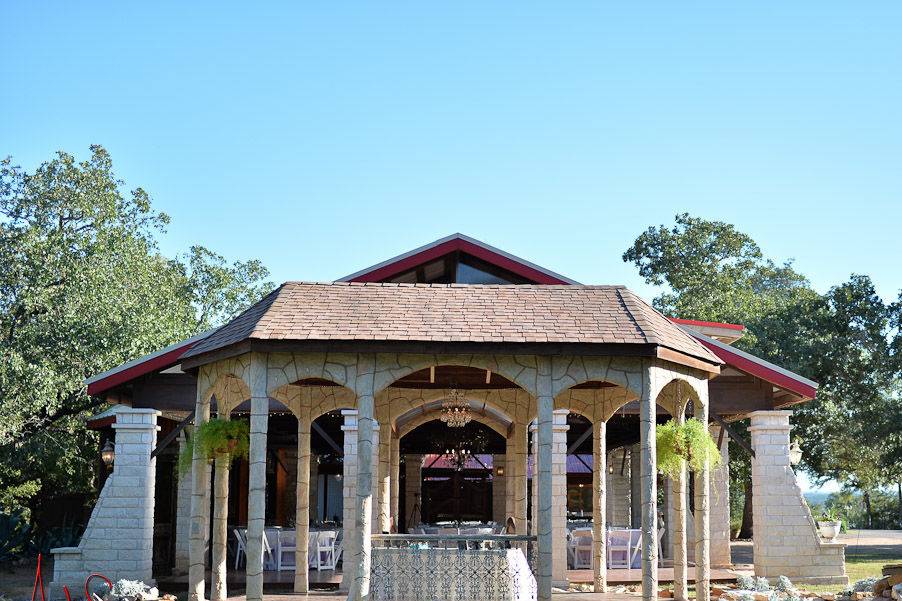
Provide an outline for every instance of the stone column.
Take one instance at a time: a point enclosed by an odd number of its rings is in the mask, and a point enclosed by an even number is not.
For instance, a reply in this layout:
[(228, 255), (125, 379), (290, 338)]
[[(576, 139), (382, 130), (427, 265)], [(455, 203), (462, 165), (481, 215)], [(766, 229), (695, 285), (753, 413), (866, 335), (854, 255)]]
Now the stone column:
[(527, 467), (528, 455), (528, 430), (526, 424), (514, 422), (512, 426), (512, 431), (508, 441), (508, 460), (511, 470), (511, 475), (508, 481), (508, 486), (511, 492), (511, 515), (514, 519), (517, 534), (523, 535), (527, 533), (527, 497), (528, 475)]
[[(688, 601), (688, 568), (687, 545), (687, 479), (685, 461), (683, 461), (684, 466), (682, 472), (670, 480), (671, 486), (671, 499), (672, 511), (669, 520), (671, 524), (674, 583), (674, 601)], [(685, 408), (677, 411), (673, 421), (681, 424), (685, 422)]]
[(568, 409), (553, 410), (552, 476), (552, 525), (553, 563), (552, 578), (554, 586), (562, 588), (568, 587), (567, 569), (567, 433), (569, 429), (567, 423)]
[(378, 445), (378, 523), (376, 530), (381, 533), (386, 533), (390, 531), (391, 513), (391, 436), (390, 424), (380, 424), (380, 439)]
[[(709, 464), (706, 460), (703, 468), (695, 472), (694, 487), (695, 498), (694, 513), (695, 539), (696, 584), (696, 601), (710, 601), (710, 518), (709, 497), (710, 475)], [(695, 418), (699, 420), (704, 424), (708, 424), (708, 412), (707, 383), (703, 383), (704, 389), (699, 390), (700, 401), (695, 404)]]
[(246, 601), (263, 601), (263, 542), (265, 519), (266, 489), (266, 458), (269, 405), (267, 386), (266, 356), (259, 353), (251, 353), (248, 384), (251, 392), (248, 511), (246, 580)]
[(358, 444), (357, 499), (355, 513), (354, 548), (355, 554), (348, 567), (355, 570), (355, 579), (348, 598), (353, 601), (363, 601), (369, 598), (371, 559), (371, 526), (373, 479), (374, 413), (374, 393), (375, 357), (361, 354), (358, 358), (357, 378), (355, 387), (358, 397)]
[(423, 455), (406, 455), (405, 458), (405, 514), (405, 526), (408, 532), (414, 527), (418, 526), (422, 520), (421, 505), (422, 473)]
[[(720, 446), (722, 463), (715, 469), (711, 470), (711, 484), (710, 543), (711, 565), (715, 567), (727, 568), (732, 565), (730, 550), (729, 461), (729, 438), (724, 432)], [(721, 428), (715, 425), (708, 428), (715, 441), (721, 440)]]
[(537, 432), (538, 446), (537, 468), (536, 472), (538, 495), (533, 501), (537, 506), (537, 540), (538, 550), (537, 573), (537, 601), (551, 601), (553, 572), (553, 551), (554, 547), (553, 532), (553, 469), (552, 465), (554, 424), (551, 367), (550, 357), (540, 356), (537, 359), (537, 385), (538, 427)]
[(295, 517), (296, 539), (294, 593), (307, 593), (309, 589), (308, 574), (309, 557), (308, 552), (310, 507), (311, 422), (309, 411), (303, 409), (297, 421), (297, 449), (296, 512)]
[[(205, 597), (205, 557), (209, 531), (210, 477), (209, 463), (196, 445), (193, 451), (192, 472), (191, 523), (189, 550), (189, 601), (203, 601)], [(198, 390), (196, 399), (194, 424), (197, 429), (208, 421), (210, 416), (210, 398), (204, 394), (204, 391)]]
[(639, 402), (640, 426), (640, 459), (642, 558), (642, 596), (645, 601), (657, 600), (657, 514), (656, 425), (656, 401), (650, 394), (653, 367), (646, 367), (643, 382), (642, 392)]
[(357, 556), (353, 545), (357, 539), (355, 528), (358, 451), (358, 410), (341, 410), (344, 422), (341, 428), (343, 432), (344, 440), (343, 450), (344, 454), (343, 469), (343, 508), (344, 566), (339, 590), (348, 591), (355, 576), (352, 560)]
[[(177, 489), (176, 512), (174, 574), (187, 574), (189, 566), (189, 546), (191, 515), (192, 475), (190, 471), (184, 474), (180, 473), (176, 466)], [(187, 425), (178, 438), (178, 452), (181, 453), (187, 444), (186, 432), (192, 427)]]
[(606, 421), (597, 420), (593, 424), (593, 554), (593, 575), (594, 591), (599, 593), (606, 592), (606, 483), (607, 476), (606, 461), (607, 454), (606, 435)]
[[(228, 518), (228, 506), (230, 459), (228, 454), (222, 454), (215, 457), (213, 526), (212, 541), (211, 592), (211, 601), (224, 601), (227, 597), (226, 572), (227, 568)], [(229, 421), (229, 414), (220, 409), (223, 405), (223, 401), (217, 399), (218, 420)]]
[(539, 455), (538, 448), (538, 439), (537, 432), (538, 426), (537, 422), (533, 422), (528, 429), (531, 436), (531, 452), (533, 459), (533, 476), (531, 480), (528, 479), (530, 492), (529, 492), (531, 503), (527, 503), (530, 512), (529, 519), (529, 525), (531, 529), (527, 532), (533, 535), (537, 535), (538, 525), (538, 459)]
[(507, 503), (506, 478), (505, 455), (496, 455), (492, 455), (492, 465), (493, 469), (492, 480), (492, 517), (493, 521), (499, 524), (504, 524), (507, 516)]
[(396, 432), (390, 432), (391, 444), (390, 468), (391, 490), (390, 501), (392, 531), (399, 532), (400, 525), (399, 506), (400, 484), (400, 440)]

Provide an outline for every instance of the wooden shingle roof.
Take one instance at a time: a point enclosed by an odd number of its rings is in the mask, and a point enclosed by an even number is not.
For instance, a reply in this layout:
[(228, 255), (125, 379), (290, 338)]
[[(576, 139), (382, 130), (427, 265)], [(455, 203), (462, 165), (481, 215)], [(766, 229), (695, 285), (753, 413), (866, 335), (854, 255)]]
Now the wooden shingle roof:
[(248, 341), (362, 341), (452, 343), (552, 343), (648, 345), (663, 347), (714, 365), (722, 363), (713, 353), (627, 288), (619, 286), (545, 285), (497, 285), (287, 282), (187, 352), (182, 358), (198, 356)]

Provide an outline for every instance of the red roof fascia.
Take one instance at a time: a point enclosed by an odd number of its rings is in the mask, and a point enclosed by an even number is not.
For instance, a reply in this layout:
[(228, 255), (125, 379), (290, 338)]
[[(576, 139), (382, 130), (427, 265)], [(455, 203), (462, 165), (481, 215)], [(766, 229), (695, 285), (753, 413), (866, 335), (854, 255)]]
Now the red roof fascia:
[(530, 280), (538, 284), (567, 284), (569, 283), (519, 262), (462, 239), (452, 239), (438, 245), (356, 277), (349, 281), (362, 282), (376, 282), (416, 267), (424, 263), (455, 251), (462, 251)]
[(95, 381), (88, 385), (87, 390), (88, 395), (97, 395), (118, 385), (151, 372), (168, 367), (176, 362), (187, 350), (193, 346), (194, 342), (191, 342), (141, 363), (137, 364), (99, 380)]
[(718, 322), (685, 319), (670, 317), (670, 321), (678, 324), (703, 327), (714, 327), (739, 331), (743, 331), (746, 329), (744, 325)]
[(809, 399), (815, 399), (817, 389), (804, 382), (799, 381), (759, 363), (752, 361), (745, 357), (701, 338), (696, 338), (699, 342), (708, 348), (728, 365), (789, 391)]

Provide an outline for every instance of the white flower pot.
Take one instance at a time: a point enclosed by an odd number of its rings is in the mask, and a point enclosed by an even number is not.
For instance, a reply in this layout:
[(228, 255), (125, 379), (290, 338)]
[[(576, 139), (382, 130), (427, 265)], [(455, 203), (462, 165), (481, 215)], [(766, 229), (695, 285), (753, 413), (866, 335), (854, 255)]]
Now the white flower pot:
[(841, 520), (834, 520), (832, 521), (818, 521), (819, 532), (822, 537), (829, 540), (835, 539), (840, 533), (842, 524)]

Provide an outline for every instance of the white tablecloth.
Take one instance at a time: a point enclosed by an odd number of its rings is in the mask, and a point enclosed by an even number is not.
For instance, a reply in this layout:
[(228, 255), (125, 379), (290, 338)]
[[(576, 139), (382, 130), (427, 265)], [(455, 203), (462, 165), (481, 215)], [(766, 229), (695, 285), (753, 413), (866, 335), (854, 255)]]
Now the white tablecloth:
[(377, 547), (372, 549), (371, 596), (374, 601), (469, 601), (473, 600), (510, 601), (534, 601), (536, 597), (536, 582), (521, 549), (445, 549), (385, 548)]

